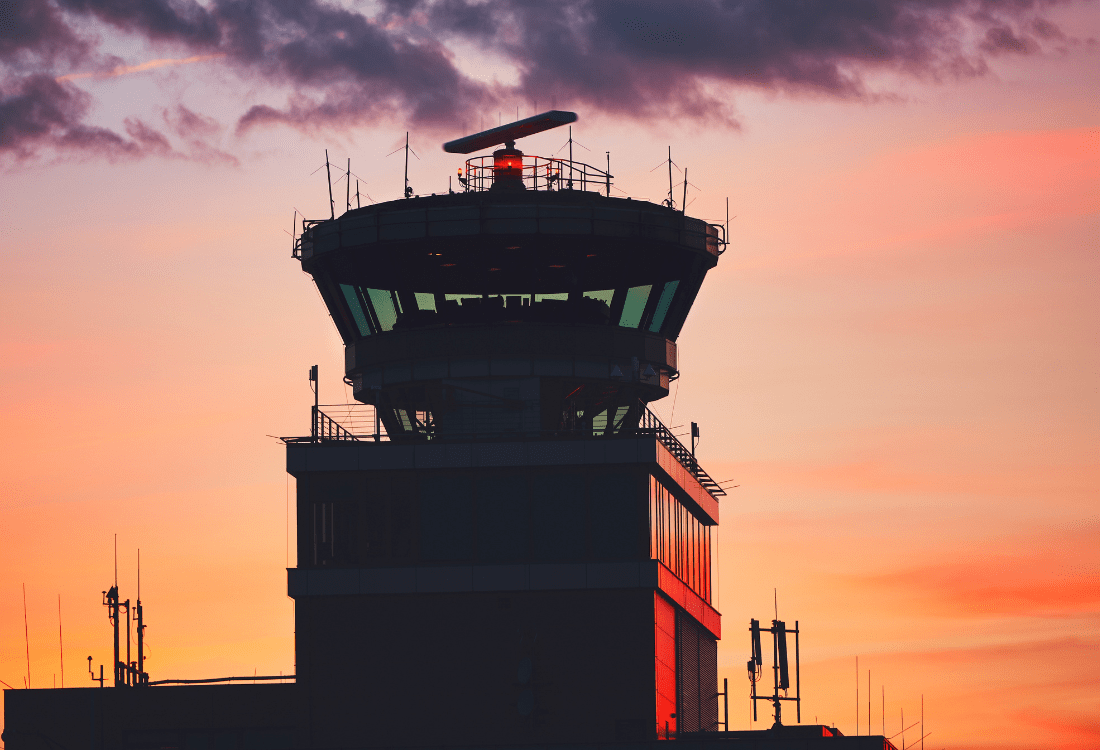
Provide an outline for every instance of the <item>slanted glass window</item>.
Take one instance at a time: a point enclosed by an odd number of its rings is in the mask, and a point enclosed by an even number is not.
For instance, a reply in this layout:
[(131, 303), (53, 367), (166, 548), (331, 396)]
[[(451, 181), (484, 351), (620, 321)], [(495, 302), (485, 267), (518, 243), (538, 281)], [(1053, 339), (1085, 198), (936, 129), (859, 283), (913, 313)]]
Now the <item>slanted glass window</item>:
[(649, 331), (654, 332), (659, 332), (663, 324), (678, 286), (679, 280), (673, 280), (665, 283), (653, 314), (652, 321), (649, 326)]
[(397, 319), (397, 309), (395, 308), (393, 296), (391, 291), (368, 288), (367, 293), (382, 331), (391, 331)]
[(619, 323), (620, 327), (638, 328), (640, 324), (653, 285), (644, 285), (628, 288), (623, 309)]
[(356, 325), (361, 336), (366, 336), (370, 334), (370, 328), (366, 313), (363, 309), (354, 287), (344, 284), (340, 284), (341, 290), (347, 302)]
[(585, 298), (597, 300), (610, 307), (614, 296), (614, 289), (610, 289), (606, 290), (586, 291), (582, 293)]
[(436, 312), (436, 308), (435, 295), (432, 293), (414, 293), (416, 303), (418, 310)]

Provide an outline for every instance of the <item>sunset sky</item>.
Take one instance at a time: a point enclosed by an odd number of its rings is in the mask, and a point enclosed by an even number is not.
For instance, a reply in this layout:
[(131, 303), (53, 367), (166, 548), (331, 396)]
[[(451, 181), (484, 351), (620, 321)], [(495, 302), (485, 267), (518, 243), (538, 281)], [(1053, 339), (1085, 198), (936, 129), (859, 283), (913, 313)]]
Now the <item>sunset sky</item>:
[[(659, 202), (667, 191), (666, 154), (689, 173), (688, 214), (720, 223), (729, 200), (731, 246), (707, 280), (679, 341), (682, 379), (655, 409), (667, 424), (701, 423), (700, 459), (711, 476), (741, 485), (722, 500), (719, 677), (730, 678), (732, 728), (748, 728), (747, 620), (779, 618), (801, 623), (803, 718), (856, 732), (856, 656), (859, 660), (859, 732), (867, 732), (867, 669), (871, 669), (871, 729), (892, 735), (919, 717), (922, 694), (929, 748), (1079, 748), (1100, 746), (1100, 72), (1100, 7), (1094, 2), (963, 0), (528, 2), (521, 0), (347, 0), (0, 0), (0, 681), (21, 689), (27, 674), (23, 598), (25, 584), (32, 687), (60, 686), (59, 595), (67, 686), (90, 686), (86, 657), (110, 665), (110, 631), (100, 593), (113, 583), (113, 534), (118, 534), (121, 596), (135, 598), (139, 547), (152, 679), (293, 672), (293, 616), (284, 569), (294, 564), (283, 448), (273, 436), (309, 433), (308, 366), (320, 364), (322, 403), (345, 403), (340, 340), (310, 280), (290, 256), (293, 213), (327, 217), (324, 148), (375, 202), (400, 197), (405, 131), (416, 151), (409, 178), (417, 193), (443, 192), (462, 159), (441, 152), (441, 142), (550, 107), (576, 111), (577, 158), (602, 166), (609, 151), (618, 194)], [(527, 154), (553, 155), (569, 136), (559, 129), (520, 142)]]

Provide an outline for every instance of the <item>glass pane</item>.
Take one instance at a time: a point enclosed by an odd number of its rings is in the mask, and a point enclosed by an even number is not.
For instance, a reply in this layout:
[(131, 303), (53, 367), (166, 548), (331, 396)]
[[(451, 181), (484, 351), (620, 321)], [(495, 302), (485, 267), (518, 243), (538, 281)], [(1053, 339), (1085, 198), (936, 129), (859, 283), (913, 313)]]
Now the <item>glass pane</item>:
[(420, 311), (429, 311), (436, 312), (436, 308), (435, 297), (433, 293), (414, 293), (417, 307)]
[(618, 406), (615, 411), (612, 424), (612, 432), (619, 432), (622, 427), (622, 422), (626, 415), (629, 409), (629, 406)]
[(644, 285), (630, 288), (627, 293), (621, 317), (619, 323), (620, 327), (635, 328), (639, 326), (647, 302), (653, 285)]
[(680, 281), (676, 280), (665, 283), (659, 300), (654, 311), (653, 318), (649, 328), (650, 332), (656, 332), (660, 331)]
[(396, 320), (397, 314), (390, 291), (386, 290), (373, 289), (367, 288), (367, 292), (382, 331), (391, 331)]
[(606, 430), (608, 414), (607, 410), (602, 410), (592, 417), (592, 429), (595, 434), (601, 434)]
[(546, 300), (551, 300), (568, 301), (568, 293), (554, 293), (552, 294), (535, 294), (535, 301), (538, 302)]
[(370, 335), (370, 329), (367, 317), (361, 305), (355, 289), (351, 285), (340, 284), (341, 290), (348, 304), (360, 335), (365, 336)]
[(602, 302), (610, 307), (614, 294), (613, 288), (608, 290), (590, 291), (583, 292), (584, 298), (594, 299)]

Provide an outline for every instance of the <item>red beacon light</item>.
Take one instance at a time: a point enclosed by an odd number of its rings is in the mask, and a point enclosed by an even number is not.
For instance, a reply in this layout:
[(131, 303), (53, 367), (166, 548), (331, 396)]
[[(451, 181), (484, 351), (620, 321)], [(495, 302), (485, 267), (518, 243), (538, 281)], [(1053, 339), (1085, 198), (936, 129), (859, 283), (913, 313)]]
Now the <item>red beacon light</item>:
[(514, 141), (509, 141), (504, 149), (493, 151), (493, 189), (506, 189), (521, 190), (525, 189), (522, 179), (523, 173), (523, 153), (514, 147)]
[[(575, 122), (578, 116), (572, 112), (552, 110), (535, 116), (445, 143), (443, 147), (445, 152), (468, 154), (483, 149), (502, 144), (506, 147), (493, 152), (493, 190), (523, 190), (523, 153), (514, 147), (516, 139)], [(466, 179), (473, 175), (468, 173)]]

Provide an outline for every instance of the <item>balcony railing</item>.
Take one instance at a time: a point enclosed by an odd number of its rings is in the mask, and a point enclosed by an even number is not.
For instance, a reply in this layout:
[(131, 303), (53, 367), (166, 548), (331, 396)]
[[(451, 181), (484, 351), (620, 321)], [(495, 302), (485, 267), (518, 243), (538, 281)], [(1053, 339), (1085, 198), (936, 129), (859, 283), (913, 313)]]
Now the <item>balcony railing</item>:
[[(597, 429), (590, 425), (549, 430), (523, 430), (518, 427), (514, 430), (490, 429), (459, 434), (439, 434), (430, 432), (412, 433), (401, 436), (411, 442), (465, 442), (579, 439), (610, 439), (651, 435), (662, 444), (681, 465), (714, 497), (726, 496), (726, 491), (700, 465), (692, 453), (649, 408), (639, 402), (640, 417), (636, 425), (601, 423), (602, 427)], [(353, 404), (311, 406), (311, 432), (310, 436), (282, 438), (287, 443), (326, 443), (350, 441), (368, 442), (391, 441), (374, 407), (366, 404)], [(421, 427), (430, 428), (432, 424), (429, 412), (417, 417)]]
[[(523, 156), (520, 178), (525, 188), (531, 190), (576, 190), (602, 192), (609, 196), (612, 184), (612, 176), (609, 172), (582, 162), (551, 157)], [(466, 191), (488, 191), (494, 183), (494, 157), (490, 155), (468, 159), (466, 163), (465, 175), (460, 175), (460, 181)]]

